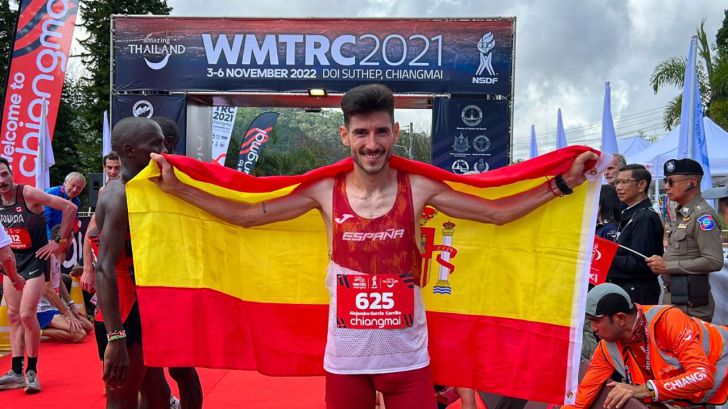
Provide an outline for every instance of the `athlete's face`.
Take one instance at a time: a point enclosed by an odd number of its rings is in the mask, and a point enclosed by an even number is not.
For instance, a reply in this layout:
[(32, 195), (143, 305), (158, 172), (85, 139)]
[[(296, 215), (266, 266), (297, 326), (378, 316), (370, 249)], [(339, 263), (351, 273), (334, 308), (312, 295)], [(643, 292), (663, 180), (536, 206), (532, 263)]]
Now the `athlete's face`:
[(109, 180), (113, 180), (118, 179), (120, 175), (121, 165), (120, 160), (111, 159), (107, 159), (104, 167), (104, 171), (108, 179)]
[(14, 182), (12, 173), (4, 163), (0, 163), (0, 193), (7, 193), (11, 191), (14, 187)]
[(398, 141), (399, 129), (399, 124), (393, 121), (388, 112), (382, 111), (351, 116), (348, 127), (340, 126), (340, 134), (343, 144), (350, 147), (352, 157), (356, 165), (367, 174), (377, 174), (385, 168), (392, 154), (394, 145)]
[(168, 152), (165, 146), (165, 139), (161, 132), (150, 132), (139, 138), (136, 144), (136, 150), (138, 153), (140, 158), (146, 158), (147, 163), (151, 153), (155, 153), (159, 154)]

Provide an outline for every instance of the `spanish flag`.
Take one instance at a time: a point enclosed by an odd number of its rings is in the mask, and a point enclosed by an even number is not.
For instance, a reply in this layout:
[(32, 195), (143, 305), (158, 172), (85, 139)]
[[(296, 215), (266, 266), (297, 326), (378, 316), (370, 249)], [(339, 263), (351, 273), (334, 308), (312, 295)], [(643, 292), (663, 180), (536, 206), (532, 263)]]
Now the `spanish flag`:
[[(234, 226), (162, 191), (150, 179), (160, 173), (154, 162), (126, 185), (138, 298), (142, 320), (144, 357), (148, 366), (190, 366), (255, 370), (268, 375), (321, 375), (327, 328), (328, 295), (324, 281), (328, 259), (326, 231), (320, 214), (315, 210), (293, 220), (252, 228)], [(590, 181), (576, 188), (574, 194), (553, 200), (521, 219), (502, 226), (455, 219), (427, 207), (421, 219), (424, 274), (428, 280), (422, 289), (427, 312), (431, 366), (434, 379), (439, 384), (470, 387), (509, 396), (554, 403), (571, 402), (576, 389), (585, 299), (590, 267), (597, 205), (598, 181)], [(392, 157), (391, 167), (443, 181), (454, 189), (491, 199), (511, 195), (544, 183), (548, 177), (566, 172), (576, 156), (589, 148), (572, 146), (514, 165), (477, 175), (458, 176), (423, 163)], [(302, 184), (352, 170), (351, 158), (298, 176), (255, 177), (185, 157), (166, 156), (181, 181), (216, 195), (243, 202), (257, 202), (288, 194)]]

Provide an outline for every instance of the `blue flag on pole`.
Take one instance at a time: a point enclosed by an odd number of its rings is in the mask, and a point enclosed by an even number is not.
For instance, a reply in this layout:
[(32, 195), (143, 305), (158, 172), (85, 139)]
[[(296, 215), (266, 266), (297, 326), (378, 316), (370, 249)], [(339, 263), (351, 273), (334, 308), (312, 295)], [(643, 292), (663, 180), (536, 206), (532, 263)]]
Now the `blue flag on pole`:
[(536, 138), (535, 129), (535, 125), (531, 125), (530, 144), (529, 158), (533, 158), (538, 156), (538, 148)]
[(562, 118), (561, 110), (559, 107), (557, 117), (557, 124), (556, 145), (556, 149), (558, 149), (568, 146), (564, 129)]
[(697, 36), (691, 38), (685, 73), (682, 99), (678, 149), (678, 158), (690, 158), (700, 163), (704, 171), (704, 175), (701, 184), (701, 189), (705, 190), (712, 187), (707, 145), (704, 128), (702, 106), (697, 73)]
[(615, 129), (611, 112), (611, 93), (610, 82), (605, 82), (605, 92), (602, 122), (602, 132), (601, 151), (612, 154), (620, 153), (619, 151)]

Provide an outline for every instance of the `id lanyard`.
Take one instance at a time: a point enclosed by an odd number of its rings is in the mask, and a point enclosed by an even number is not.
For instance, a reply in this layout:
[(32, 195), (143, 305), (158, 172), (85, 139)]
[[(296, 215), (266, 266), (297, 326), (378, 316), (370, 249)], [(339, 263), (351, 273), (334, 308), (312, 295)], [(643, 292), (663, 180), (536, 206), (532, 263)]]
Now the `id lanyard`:
[[(651, 364), (650, 349), (650, 338), (649, 331), (647, 323), (645, 323), (645, 330), (644, 328), (645, 336), (645, 368), (647, 377), (652, 376)], [(625, 379), (628, 384), (632, 385), (633, 381), (629, 365), (625, 362)], [(628, 348), (633, 358), (632, 361), (637, 362), (630, 348)]]

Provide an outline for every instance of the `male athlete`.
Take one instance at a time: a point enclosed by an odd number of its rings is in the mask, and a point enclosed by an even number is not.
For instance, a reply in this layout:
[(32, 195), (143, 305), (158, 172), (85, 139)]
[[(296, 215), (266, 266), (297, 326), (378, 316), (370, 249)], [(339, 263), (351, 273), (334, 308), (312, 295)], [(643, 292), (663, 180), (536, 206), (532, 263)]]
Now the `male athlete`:
[[(69, 201), (30, 186), (15, 183), (9, 162), (4, 158), (0, 158), (0, 219), (12, 241), (11, 247), (16, 259), (18, 273), (25, 281), (25, 286), (18, 288), (17, 283), (11, 280), (9, 276), (4, 277), (4, 293), (7, 303), (10, 328), (12, 363), (11, 370), (0, 378), (0, 390), (22, 388), (29, 394), (40, 392), (41, 388), (37, 373), (37, 364), (40, 345), (40, 329), (36, 313), (38, 304), (49, 275), (49, 265), (48, 260), (55, 251), (67, 248), (77, 207)], [(61, 212), (60, 234), (48, 241), (43, 206), (47, 206)], [(23, 376), (24, 354), (28, 356), (28, 365)]]
[[(569, 172), (523, 193), (492, 201), (454, 191), (443, 183), (391, 168), (388, 163), (399, 135), (399, 124), (394, 121), (394, 96), (384, 85), (373, 84), (356, 87), (345, 94), (341, 101), (345, 123), (339, 130), (341, 141), (350, 148), (355, 167), (352, 171), (307, 185), (284, 197), (253, 204), (237, 202), (214, 196), (184, 184), (175, 177), (172, 167), (162, 155), (151, 155), (161, 168), (161, 176), (157, 179), (161, 189), (195, 205), (227, 222), (249, 227), (295, 218), (313, 209), (321, 212), (327, 231), (331, 259), (326, 280), (330, 295), (328, 335), (324, 361), (326, 373), (326, 400), (328, 408), (374, 408), (376, 390), (382, 392), (387, 409), (432, 408), (436, 406), (430, 373), (425, 312), (419, 287), (403, 285), (391, 298), (378, 300), (410, 312), (413, 319), (402, 327), (391, 324), (383, 329), (363, 328), (340, 328), (337, 324), (337, 305), (355, 305), (351, 293), (337, 292), (337, 278), (364, 274), (373, 280), (392, 280), (405, 276), (404, 282), (410, 282), (420, 271), (419, 227), (417, 220), (424, 206), (431, 205), (449, 216), (500, 225), (519, 218), (559, 195), (571, 193), (572, 188), (584, 182), (584, 169), (586, 161), (598, 159), (594, 152), (586, 152), (576, 158)], [(366, 241), (351, 241), (352, 236)], [(375, 234), (393, 231), (397, 234)]]
[[(96, 283), (99, 306), (103, 317), (97, 317), (97, 321), (103, 321), (103, 326), (96, 329), (106, 333), (96, 335), (102, 337), (103, 369), (103, 378), (106, 387), (107, 408), (118, 408), (137, 409), (138, 395), (147, 370), (143, 363), (141, 343), (141, 325), (136, 299), (126, 197), (126, 183), (148, 164), (150, 154), (165, 152), (164, 137), (160, 128), (155, 122), (145, 118), (124, 118), (112, 130), (112, 148), (119, 153), (121, 161), (121, 178), (109, 183), (99, 201), (95, 214), (100, 236), (100, 241), (96, 269)], [(145, 397), (147, 406), (153, 408), (169, 407), (169, 394), (160, 393)]]

